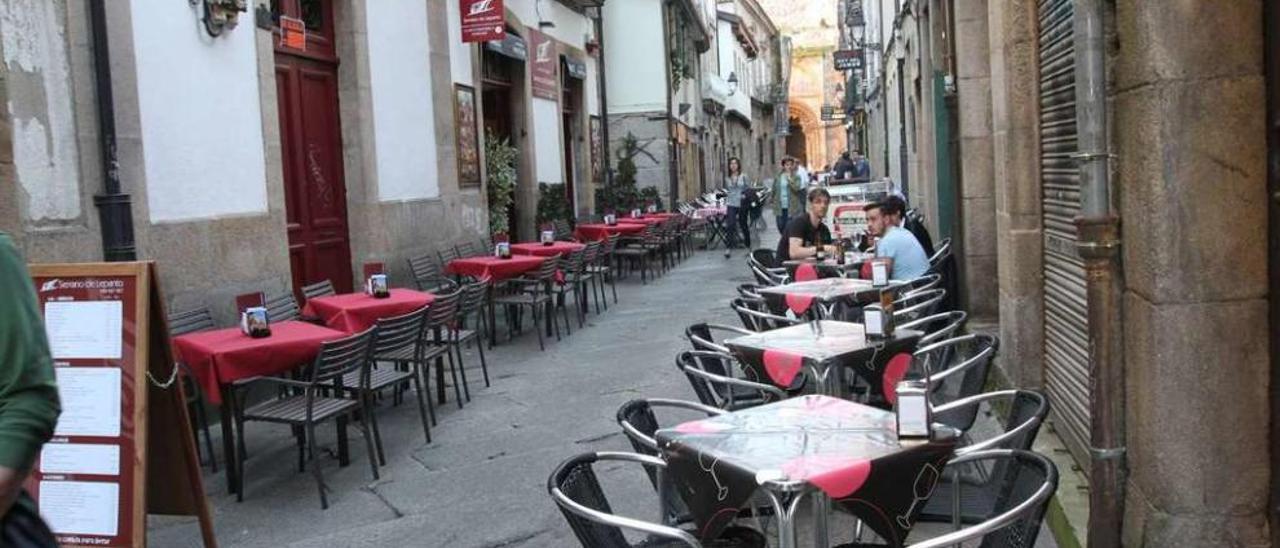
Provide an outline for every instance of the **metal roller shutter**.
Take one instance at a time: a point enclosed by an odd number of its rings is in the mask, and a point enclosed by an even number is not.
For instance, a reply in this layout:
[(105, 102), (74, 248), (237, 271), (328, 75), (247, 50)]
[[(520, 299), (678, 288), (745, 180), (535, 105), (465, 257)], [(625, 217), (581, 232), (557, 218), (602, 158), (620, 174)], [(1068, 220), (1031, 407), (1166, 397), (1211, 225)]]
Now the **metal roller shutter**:
[(1089, 413), (1088, 312), (1084, 266), (1076, 250), (1077, 235), (1074, 220), (1080, 209), (1079, 170), (1073, 155), (1077, 152), (1073, 28), (1074, 0), (1039, 0), (1040, 146), (1044, 247), (1043, 251), (1045, 384), (1052, 404), (1051, 420), (1076, 460), (1083, 466), (1088, 466)]

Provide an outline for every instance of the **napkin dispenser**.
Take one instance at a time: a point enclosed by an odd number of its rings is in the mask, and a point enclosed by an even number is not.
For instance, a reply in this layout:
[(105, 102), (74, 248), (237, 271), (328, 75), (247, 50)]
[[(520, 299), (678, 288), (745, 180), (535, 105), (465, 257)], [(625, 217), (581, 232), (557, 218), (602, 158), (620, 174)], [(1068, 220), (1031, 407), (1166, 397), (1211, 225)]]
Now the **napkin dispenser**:
[(375, 298), (386, 298), (390, 296), (386, 274), (373, 274), (366, 280), (366, 293)]
[(636, 219), (638, 219), (642, 217), (642, 213), (640, 209), (636, 208), (631, 211), (631, 218)]
[(928, 389), (927, 382), (922, 380), (903, 380), (896, 385), (896, 398), (895, 409), (897, 420), (897, 432), (899, 438), (921, 438), (928, 439), (931, 435), (931, 426), (932, 422), (931, 411), (928, 400)]
[(617, 219), (616, 214), (609, 213), (604, 215), (604, 224), (608, 226), (615, 226), (617, 223)]
[(867, 305), (863, 309), (863, 322), (865, 334), (868, 339), (874, 340), (885, 339), (893, 336), (895, 329), (892, 311), (885, 308), (885, 306), (879, 303)]
[(657, 208), (656, 204), (649, 204), (647, 207), (647, 212), (650, 213), (655, 213), (657, 212)]
[(495, 246), (495, 256), (502, 259), (511, 259), (511, 250), (509, 242), (498, 242)]
[(246, 308), (241, 314), (240, 326), (242, 333), (254, 338), (260, 338), (267, 337), (271, 335), (267, 310), (265, 307), (258, 306)]
[(554, 244), (555, 240), (555, 232), (552, 230), (543, 230), (540, 234), (540, 242), (545, 246), (550, 246)]
[(890, 264), (888, 259), (881, 258), (877, 258), (870, 261), (871, 269), (871, 279), (873, 287), (882, 287), (887, 286), (889, 282)]

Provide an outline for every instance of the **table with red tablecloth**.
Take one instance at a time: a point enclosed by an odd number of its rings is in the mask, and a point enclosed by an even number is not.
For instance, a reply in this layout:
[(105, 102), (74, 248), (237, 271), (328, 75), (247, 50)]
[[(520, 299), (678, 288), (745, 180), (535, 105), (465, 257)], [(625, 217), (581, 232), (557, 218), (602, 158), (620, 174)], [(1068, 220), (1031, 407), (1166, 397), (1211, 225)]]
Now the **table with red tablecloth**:
[(271, 336), (256, 339), (243, 333), (238, 327), (192, 333), (175, 337), (173, 343), (177, 359), (188, 367), (210, 402), (216, 404), (221, 403), (220, 387), (241, 379), (278, 374), (293, 369), (314, 359), (324, 342), (345, 337), (348, 333), (300, 321), (286, 321), (270, 324)]
[(667, 219), (652, 217), (647, 217), (633, 218), (627, 217), (629, 218), (620, 218), (616, 221), (621, 224), (636, 224), (648, 226), (655, 226), (664, 222)]
[(387, 298), (378, 298), (362, 293), (354, 293), (317, 297), (308, 300), (303, 311), (304, 315), (319, 317), (331, 328), (348, 333), (360, 332), (373, 326), (379, 319), (404, 315), (428, 305), (435, 300), (435, 296), (429, 293), (405, 289), (393, 288)]
[(529, 255), (543, 257), (549, 257), (561, 255), (565, 255), (582, 250), (587, 246), (578, 242), (556, 241), (549, 245), (538, 242), (512, 244), (510, 247), (513, 254), (520, 255)]
[(679, 213), (661, 212), (655, 213), (648, 213), (643, 216), (646, 218), (654, 218), (664, 220), (681, 215)]
[(467, 276), (494, 281), (500, 281), (516, 277), (530, 271), (538, 269), (547, 257), (528, 255), (514, 255), (509, 258), (501, 258), (494, 256), (480, 256), (461, 258), (450, 261), (446, 266), (446, 272), (451, 274)]
[(598, 224), (580, 224), (576, 227), (575, 236), (582, 241), (596, 241), (605, 240), (610, 234), (629, 235), (636, 235), (644, 231), (648, 225), (637, 223), (625, 223), (620, 219), (618, 224), (614, 225)]

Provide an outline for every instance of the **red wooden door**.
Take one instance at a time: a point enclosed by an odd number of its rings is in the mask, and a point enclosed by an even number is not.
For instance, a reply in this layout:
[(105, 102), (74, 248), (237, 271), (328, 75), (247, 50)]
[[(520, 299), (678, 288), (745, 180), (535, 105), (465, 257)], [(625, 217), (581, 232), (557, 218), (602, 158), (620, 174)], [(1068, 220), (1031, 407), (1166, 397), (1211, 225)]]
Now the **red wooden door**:
[(278, 14), (303, 19), (307, 30), (306, 48), (293, 50), (277, 41), (275, 58), (289, 250), (294, 288), (328, 279), (339, 292), (349, 292), (353, 288), (339, 113), (337, 61), (333, 44), (332, 2), (316, 0), (283, 0), (272, 4)]

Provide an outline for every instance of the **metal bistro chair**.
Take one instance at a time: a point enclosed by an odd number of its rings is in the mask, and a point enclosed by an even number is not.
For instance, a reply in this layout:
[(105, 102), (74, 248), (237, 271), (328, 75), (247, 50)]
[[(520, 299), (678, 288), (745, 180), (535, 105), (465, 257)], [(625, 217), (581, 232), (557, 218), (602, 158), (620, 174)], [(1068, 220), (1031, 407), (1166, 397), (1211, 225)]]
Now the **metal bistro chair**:
[(562, 259), (560, 263), (562, 275), (562, 281), (555, 283), (551, 286), (552, 293), (556, 298), (556, 307), (562, 310), (566, 324), (567, 334), (572, 335), (568, 313), (568, 295), (572, 294), (574, 299), (575, 316), (579, 321), (580, 328), (584, 327), (585, 317), (583, 310), (586, 277), (582, 276), (585, 268), (586, 255), (585, 249), (569, 252), (567, 258)]
[(441, 249), (437, 251), (438, 264), (443, 266), (442, 268), (451, 261), (462, 257), (457, 248), (458, 247), (450, 246)]
[(767, 269), (780, 268), (782, 267), (777, 258), (775, 250), (766, 248), (758, 248), (751, 251), (750, 258), (763, 267)]
[[(977, 395), (983, 390), (990, 372), (990, 365), (998, 349), (998, 340), (994, 335), (980, 333), (964, 335), (940, 341), (919, 348), (914, 352), (912, 365), (927, 381), (929, 388), (929, 402), (936, 406)], [(976, 418), (976, 408), (970, 408), (965, 412), (953, 411), (935, 416), (934, 420), (965, 432), (971, 429)]]
[[(604, 282), (608, 283), (612, 292), (615, 304), (617, 303), (616, 276), (614, 265), (615, 252), (620, 237), (616, 234), (611, 234), (604, 240), (600, 242), (596, 263), (587, 265), (587, 271), (596, 276), (600, 287), (601, 296), (604, 297)], [(608, 302), (607, 297), (604, 301), (604, 309), (608, 310)]]
[(699, 401), (706, 405), (731, 411), (753, 407), (782, 400), (787, 398), (787, 392), (774, 386), (734, 377), (734, 369), (738, 366), (737, 361), (733, 356), (717, 352), (699, 351), (686, 351), (679, 354), (676, 359), (676, 365), (686, 375)]
[[(716, 333), (722, 333), (730, 337), (750, 335), (755, 332), (742, 328), (719, 324), (707, 323), (703, 322), (691, 325), (685, 330), (685, 334), (695, 350), (709, 351), (730, 354), (730, 350), (724, 345), (717, 341)], [(718, 340), (722, 340), (728, 337), (723, 336)]]
[(905, 287), (899, 289), (900, 294), (907, 295), (936, 288), (940, 285), (943, 279), (942, 274), (931, 272), (925, 274), (906, 283)]
[(563, 219), (556, 219), (552, 221), (555, 239), (559, 241), (574, 241), (573, 235), (573, 231), (568, 221)]
[(410, 268), (415, 284), (419, 290), (432, 293), (448, 292), (454, 290), (457, 284), (445, 275), (441, 263), (429, 255), (420, 255), (408, 258)]
[(458, 244), (454, 247), (460, 258), (471, 257), (482, 254), (484, 248), (480, 247), (474, 242), (470, 241), (466, 241)]
[[(1059, 477), (1057, 468), (1047, 457), (1030, 451), (1000, 449), (967, 453), (952, 460), (947, 465), (980, 464), (994, 466), (1001, 464), (999, 477), (994, 478), (998, 485), (996, 501), (990, 514), (980, 522), (966, 528), (910, 545), (906, 548), (941, 548), (960, 545), (969, 541), (982, 539), (979, 548), (1030, 548), (1034, 545), (1050, 500), (1057, 490)], [(859, 544), (843, 544), (836, 548), (858, 548), (884, 545)], [(929, 493), (916, 493), (916, 500), (929, 498)], [(933, 497), (939, 496), (935, 490)]]
[(896, 323), (905, 323), (934, 314), (946, 296), (946, 291), (942, 289), (931, 289), (898, 296), (893, 304), (894, 310), (893, 315)]
[(603, 246), (598, 240), (586, 244), (584, 251), (584, 263), (579, 275), (595, 303), (595, 311), (598, 316), (601, 312), (601, 301), (604, 301), (604, 305), (607, 310), (607, 298), (604, 294), (604, 282), (600, 274), (592, 268), (600, 263)]
[[(934, 413), (942, 415), (976, 413), (984, 404), (989, 408), (1001, 407), (1007, 410), (1001, 422), (1002, 429), (1000, 433), (982, 440), (969, 439), (968, 444), (956, 450), (958, 455), (994, 449), (1030, 450), (1050, 409), (1048, 398), (1040, 392), (1029, 390), (1006, 390), (980, 394), (934, 407)], [(1005, 473), (1001, 467), (1006, 463), (999, 462), (992, 466), (948, 464), (932, 496), (922, 511), (919, 520), (924, 521), (950, 523), (954, 525), (976, 523), (991, 515), (998, 499), (999, 484), (997, 480)]]
[[(465, 289), (459, 289), (451, 293), (443, 295), (437, 295), (428, 308), (426, 321), (423, 327), (424, 335), (424, 357), (422, 363), (427, 364), (434, 359), (437, 371), (438, 393), (441, 403), (445, 400), (444, 393), (443, 359), (448, 358), (450, 376), (459, 408), (463, 407), (464, 389), (466, 400), (470, 400), (465, 371), (461, 371), (461, 383), (459, 383), (459, 364), (455, 363), (453, 350), (454, 348), (452, 330), (456, 327), (459, 307), (464, 297)], [(421, 368), (423, 374), (428, 374), (430, 368), (425, 365)], [(435, 423), (434, 411), (431, 417)]]
[(651, 272), (650, 261), (658, 252), (661, 243), (654, 229), (652, 226), (645, 228), (640, 238), (628, 238), (628, 244), (616, 247), (614, 251), (614, 256), (620, 259), (629, 259), (628, 272), (632, 271), (637, 264), (641, 270), (642, 284), (647, 284), (647, 275)]
[[(196, 448), (200, 448), (200, 432), (204, 434), (205, 446), (211, 471), (217, 473), (217, 460), (210, 431), (208, 418), (203, 401), (203, 393), (185, 364), (178, 361), (178, 365), (182, 370), (181, 390), (189, 409)], [(216, 325), (207, 306), (195, 309), (171, 313), (167, 317), (170, 337), (175, 337), (191, 333), (215, 329)]]
[(930, 272), (939, 272), (943, 263), (951, 256), (952, 249), (952, 242), (951, 238), (946, 238), (937, 245), (933, 255), (928, 258), (928, 262), (930, 266)]
[[(386, 388), (397, 388), (412, 382), (417, 393), (418, 408), (427, 442), (431, 443), (431, 437), (426, 406), (430, 404), (430, 397), (416, 367), (401, 367), (418, 361), (424, 350), (423, 343), (424, 325), (429, 307), (425, 306), (417, 310), (403, 315), (377, 320), (373, 344), (372, 362), (367, 370), (352, 370), (343, 377), (342, 388), (363, 400), (366, 407), (372, 409), (375, 396)], [(372, 427), (379, 463), (385, 465), (386, 461), (376, 413), (369, 416)], [(379, 367), (377, 362), (390, 362), (393, 367)], [(367, 383), (360, 381), (363, 375), (368, 375)]]
[[(652, 398), (632, 400), (622, 405), (617, 411), (616, 420), (631, 444), (635, 452), (655, 457), (662, 457), (655, 438), (656, 433), (660, 426), (654, 409), (663, 409), (688, 411), (702, 418), (721, 415), (728, 411), (699, 403), (673, 399)], [(671, 484), (664, 487), (659, 484), (660, 479), (654, 470), (647, 470), (652, 486), (663, 496), (663, 507), (667, 509), (666, 523), (686, 523), (692, 519), (687, 507)]]
[(496, 305), (502, 305), (510, 338), (514, 338), (513, 308), (517, 313), (524, 307), (530, 307), (541, 350), (545, 350), (545, 346), (542, 327), (538, 326), (538, 321), (541, 317), (549, 330), (553, 325), (558, 342), (560, 338), (559, 323), (555, 318), (554, 311), (547, 308), (548, 304), (554, 302), (550, 287), (554, 284), (555, 273), (559, 267), (559, 259), (554, 256), (544, 261), (540, 268), (530, 278), (513, 280), (513, 283), (523, 286), (521, 291), (499, 297), (495, 301)]
[[(661, 459), (653, 456), (621, 452), (596, 452), (577, 455), (566, 460), (558, 466), (548, 479), (547, 489), (584, 548), (677, 547), (703, 548), (694, 532), (666, 525), (615, 515), (597, 477), (594, 464), (604, 462), (625, 462), (653, 468), (659, 476), (667, 464)], [(766, 544), (765, 536), (754, 530), (742, 527), (728, 527), (716, 541), (715, 546), (725, 548), (763, 548)], [(624, 536), (623, 529), (644, 533), (649, 536), (638, 544), (631, 544)]]
[(299, 306), (294, 296), (291, 292), (283, 292), (278, 294), (267, 296), (264, 300), (264, 306), (267, 310), (268, 317), (270, 322), (277, 322), (299, 320), (303, 320)]
[(308, 300), (319, 297), (336, 295), (336, 292), (331, 281), (327, 279), (320, 282), (303, 286), (301, 291), (305, 299)]
[[(308, 380), (290, 380), (273, 377), (263, 377), (259, 382), (301, 389), (302, 393), (279, 399), (270, 399), (247, 409), (237, 418), (237, 444), (244, 444), (244, 423), (253, 421), (270, 422), (289, 425), (302, 433), (298, 443), (298, 462), (300, 471), (304, 469), (307, 456), (313, 460), (312, 473), (316, 480), (323, 509), (328, 507), (326, 488), (320, 464), (316, 459), (315, 425), (333, 419), (337, 423), (340, 454), (345, 454), (346, 443), (346, 421), (353, 417), (358, 419), (365, 439), (373, 478), (379, 479), (377, 455), (368, 421), (369, 413), (364, 399), (350, 399), (333, 396), (331, 391), (343, 392), (346, 375), (353, 370), (364, 369), (359, 386), (364, 390), (368, 390), (369, 380), (368, 370), (374, 327), (363, 332), (341, 339), (324, 343), (319, 354), (306, 372)], [(237, 451), (237, 501), (243, 500), (245, 470), (243, 452)]]

